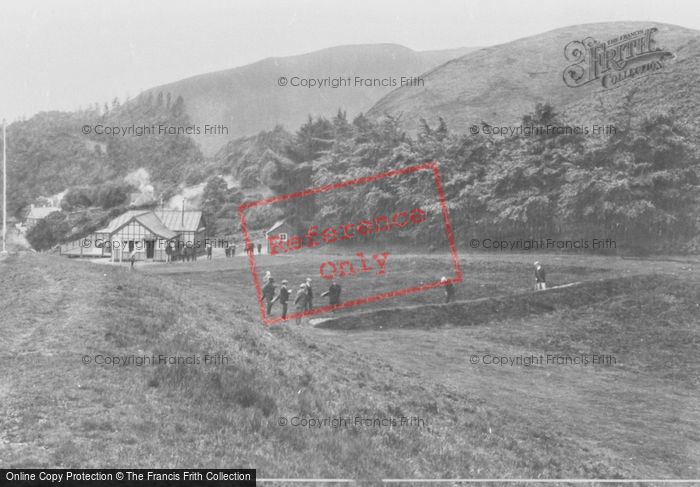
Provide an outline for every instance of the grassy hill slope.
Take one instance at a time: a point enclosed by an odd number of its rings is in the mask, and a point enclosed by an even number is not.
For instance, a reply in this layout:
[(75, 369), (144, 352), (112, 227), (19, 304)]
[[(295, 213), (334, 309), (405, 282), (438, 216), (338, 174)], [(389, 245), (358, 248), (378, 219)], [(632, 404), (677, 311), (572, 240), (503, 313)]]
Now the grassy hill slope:
[[(419, 380), (413, 371), (356, 350), (363, 337), (347, 336), (340, 347), (311, 330), (292, 326), (262, 329), (249, 294), (236, 288), (248, 285), (245, 259), (234, 259), (224, 278), (206, 271), (214, 264), (153, 267), (173, 271), (169, 277), (65, 260), (39, 254), (18, 254), (0, 260), (0, 331), (4, 341), (0, 387), (0, 456), (8, 467), (215, 467), (254, 466), (263, 477), (345, 477), (369, 479), (384, 477), (628, 477), (634, 475), (634, 463), (603, 449), (592, 448), (560, 427), (531, 421), (517, 409), (505, 410), (490, 401), (487, 391), (443, 385), (441, 380)], [(423, 417), (425, 427), (333, 427), (311, 428), (281, 426), (280, 418), (380, 418)], [(230, 361), (224, 365), (103, 366), (94, 364), (95, 356), (133, 356), (182, 356), (226, 354)], [(666, 318), (685, 309), (697, 292), (681, 286), (669, 291), (668, 305), (661, 311)]]
[[(587, 125), (613, 123), (614, 110), (624, 101), (624, 96), (635, 86), (640, 90), (634, 101), (636, 109), (646, 114), (655, 109), (678, 109), (681, 117), (690, 124), (697, 125), (699, 90), (697, 80), (700, 70), (700, 31), (652, 22), (611, 22), (566, 27), (473, 52), (438, 67), (425, 75), (425, 86), (418, 88), (399, 88), (386, 95), (367, 113), (373, 117), (402, 113), (405, 127), (415, 129), (421, 116), (429, 121), (443, 116), (450, 128), (465, 133), (471, 125), (484, 121), (495, 126), (515, 124), (538, 103), (549, 103), (560, 110), (565, 110), (570, 123)], [(564, 47), (571, 41), (592, 37), (601, 42), (624, 34), (653, 27), (659, 29), (654, 37), (658, 47), (676, 53), (676, 59), (665, 62), (665, 67), (656, 74), (640, 80), (625, 80), (611, 90), (604, 90), (599, 81), (575, 88), (568, 87), (561, 77), (569, 63), (564, 56)]]
[(472, 51), (472, 48), (419, 52), (394, 44), (373, 44), (335, 47), (296, 56), (266, 59), (244, 66), (218, 72), (204, 74), (151, 89), (147, 92), (172, 92), (174, 97), (182, 95), (187, 103), (187, 113), (195, 124), (223, 124), (229, 128), (228, 135), (207, 135), (195, 136), (205, 155), (212, 155), (228, 141), (243, 136), (254, 135), (263, 130), (270, 130), (279, 124), (294, 130), (303, 123), (309, 114), (331, 116), (340, 108), (354, 116), (369, 109), (373, 104), (392, 89), (391, 87), (306, 87), (278, 86), (278, 78), (285, 76), (291, 81), (291, 77), (311, 78), (344, 77), (381, 78), (419, 75), (451, 59)]

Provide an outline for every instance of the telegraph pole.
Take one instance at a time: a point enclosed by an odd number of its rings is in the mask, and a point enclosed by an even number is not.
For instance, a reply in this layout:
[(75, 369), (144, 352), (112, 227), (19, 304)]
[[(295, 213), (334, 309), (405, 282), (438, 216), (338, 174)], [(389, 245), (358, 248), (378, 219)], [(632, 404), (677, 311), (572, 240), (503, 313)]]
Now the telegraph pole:
[(6, 246), (6, 209), (7, 207), (6, 190), (7, 173), (6, 168), (6, 122), (3, 118), (3, 224), (2, 233), (3, 237), (2, 250), (2, 254), (7, 253)]

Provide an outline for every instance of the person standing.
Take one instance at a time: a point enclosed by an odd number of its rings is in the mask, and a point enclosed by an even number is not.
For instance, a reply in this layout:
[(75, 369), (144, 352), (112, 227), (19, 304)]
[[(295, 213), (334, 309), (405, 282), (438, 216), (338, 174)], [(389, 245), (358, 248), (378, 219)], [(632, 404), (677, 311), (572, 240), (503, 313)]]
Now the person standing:
[(307, 295), (306, 283), (301, 283), (296, 295), (295, 302), (296, 310), (299, 315), (297, 316), (296, 320), (296, 324), (299, 325), (301, 324), (302, 318), (301, 314), (306, 310), (308, 293)]
[(286, 280), (282, 280), (280, 290), (278, 295), (276, 299), (278, 299), (282, 307), (282, 318), (285, 319), (287, 314), (288, 307), (288, 303), (290, 292), (287, 287), (288, 281)]
[(130, 254), (129, 260), (130, 262), (130, 271), (132, 271), (134, 270), (134, 266), (136, 259), (136, 250), (133, 250)]
[(213, 248), (211, 243), (207, 243), (206, 248), (207, 261), (212, 259), (212, 256)]
[(537, 260), (534, 264), (535, 270), (536, 286), (536, 290), (546, 290), (546, 280), (545, 271), (541, 264)]
[(448, 283), (444, 286), (445, 290), (445, 303), (449, 303), (452, 299), (454, 296), (455, 290), (454, 285), (450, 282), (448, 282), (448, 280), (444, 275), (441, 279), (442, 284), (443, 283)]
[(166, 263), (171, 263), (172, 261), (172, 244), (171, 242), (167, 242), (165, 248), (166, 259)]
[(262, 254), (261, 253), (262, 247), (262, 245), (259, 241), (257, 244), (258, 255)]
[(306, 304), (306, 310), (311, 310), (313, 305), (313, 292), (311, 282), (311, 278), (307, 277), (305, 283), (307, 295)]
[(236, 247), (235, 241), (232, 245), (231, 250), (231, 257), (235, 257)]
[(341, 286), (334, 280), (333, 280), (328, 290), (321, 295), (323, 297), (328, 296), (329, 300), (329, 303), (331, 306), (340, 304)]
[(262, 300), (266, 301), (266, 306), (267, 314), (270, 315), (272, 307), (274, 301), (275, 291), (274, 280), (271, 276), (270, 278), (263, 288), (262, 291)]

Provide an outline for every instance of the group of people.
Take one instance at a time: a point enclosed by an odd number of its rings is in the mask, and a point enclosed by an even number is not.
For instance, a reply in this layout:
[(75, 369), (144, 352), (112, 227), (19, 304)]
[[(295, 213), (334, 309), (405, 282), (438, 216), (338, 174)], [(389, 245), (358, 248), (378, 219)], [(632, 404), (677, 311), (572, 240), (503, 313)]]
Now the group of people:
[[(271, 275), (270, 271), (267, 271), (263, 278), (262, 299), (265, 302), (267, 314), (271, 314), (274, 303), (279, 302), (282, 308), (281, 318), (286, 319), (289, 302), (292, 293), (288, 286), (288, 280), (282, 280), (279, 292), (276, 292), (275, 280)], [(306, 278), (306, 280), (299, 285), (295, 296), (294, 303), (298, 315), (296, 319), (297, 324), (301, 324), (302, 312), (313, 310), (313, 300), (314, 296), (311, 278)], [(328, 290), (320, 295), (322, 297), (328, 297), (331, 306), (340, 304), (341, 286), (334, 280), (330, 285)]]
[[(286, 319), (290, 299), (292, 292), (289, 288), (287, 280), (282, 280), (279, 292), (277, 292), (275, 280), (268, 270), (263, 277), (262, 300), (266, 305), (267, 316), (271, 314), (273, 306), (276, 302), (280, 303), (282, 309), (281, 318)], [(294, 301), (297, 314), (296, 323), (301, 324), (301, 313), (313, 309), (313, 290), (311, 278), (307, 278), (298, 287)], [(320, 297), (328, 297), (331, 306), (340, 304), (341, 287), (334, 279), (327, 290)], [(544, 268), (539, 262), (534, 262), (536, 290), (546, 290), (546, 278)], [(455, 294), (455, 286), (448, 280), (446, 276), (442, 276), (440, 281), (444, 284), (445, 303), (451, 302)]]
[(197, 261), (197, 250), (195, 246), (187, 245), (181, 246), (177, 245), (173, 242), (165, 247), (166, 261), (168, 263), (180, 261), (181, 262)]
[(253, 255), (255, 251), (255, 250), (257, 246), (257, 252), (259, 256), (262, 252), (262, 244), (258, 242), (259, 243), (255, 244), (251, 242), (251, 243), (247, 244), (245, 248), (245, 252), (249, 255)]
[(225, 254), (226, 258), (235, 257), (236, 250), (236, 246), (235, 242), (233, 243), (228, 243), (225, 248)]

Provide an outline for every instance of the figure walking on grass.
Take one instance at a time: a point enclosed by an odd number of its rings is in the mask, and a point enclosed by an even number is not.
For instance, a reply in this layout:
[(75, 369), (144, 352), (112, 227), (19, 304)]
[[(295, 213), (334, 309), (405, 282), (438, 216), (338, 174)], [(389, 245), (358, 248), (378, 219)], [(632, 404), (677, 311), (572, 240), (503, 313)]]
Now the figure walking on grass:
[(305, 283), (301, 283), (296, 295), (295, 302), (296, 310), (299, 315), (296, 319), (296, 324), (299, 325), (301, 324), (302, 318), (301, 314), (306, 310), (307, 302), (308, 295)]
[(535, 270), (536, 290), (546, 290), (546, 284), (545, 271), (541, 264), (537, 260), (534, 264)]
[(306, 310), (311, 310), (313, 306), (313, 292), (311, 282), (311, 278), (307, 277), (305, 283), (307, 295), (306, 304)]
[(444, 286), (445, 296), (445, 303), (449, 303), (452, 299), (454, 297), (455, 291), (454, 285), (450, 282), (448, 282), (448, 280), (444, 275), (441, 279), (442, 284), (443, 283), (448, 283)]
[(282, 280), (280, 289), (279, 293), (275, 299), (279, 301), (282, 307), (282, 319), (286, 318), (288, 307), (288, 303), (290, 292), (287, 287), (288, 281), (286, 280)]
[(329, 287), (328, 291), (325, 292), (320, 296), (324, 297), (328, 296), (329, 300), (329, 303), (331, 306), (335, 305), (339, 305), (341, 301), (340, 302), (341, 287), (334, 279)]
[(263, 295), (261, 300), (265, 300), (266, 304), (267, 315), (270, 315), (272, 307), (274, 303), (275, 289), (274, 280), (271, 276), (268, 281), (265, 285), (262, 290)]

